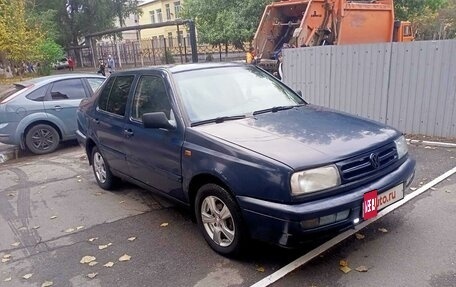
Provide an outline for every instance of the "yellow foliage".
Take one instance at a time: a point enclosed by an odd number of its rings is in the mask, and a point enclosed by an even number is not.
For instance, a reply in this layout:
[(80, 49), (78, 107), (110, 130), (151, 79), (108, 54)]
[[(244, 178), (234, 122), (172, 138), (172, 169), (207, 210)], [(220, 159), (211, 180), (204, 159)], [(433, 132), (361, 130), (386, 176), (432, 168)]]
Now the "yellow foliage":
[(0, 0), (0, 51), (5, 52), (6, 58), (16, 63), (19, 63), (23, 61), (32, 61), (39, 58), (38, 47), (40, 43), (44, 40), (44, 34), (40, 26), (33, 26), (28, 23), (25, 5), (25, 0), (20, 0), (10, 1)]

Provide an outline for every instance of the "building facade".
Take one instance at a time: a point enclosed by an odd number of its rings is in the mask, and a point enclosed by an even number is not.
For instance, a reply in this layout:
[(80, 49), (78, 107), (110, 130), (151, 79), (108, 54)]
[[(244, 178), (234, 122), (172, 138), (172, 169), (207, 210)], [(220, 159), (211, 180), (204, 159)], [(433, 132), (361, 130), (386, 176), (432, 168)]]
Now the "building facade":
[[(162, 23), (180, 19), (180, 13), (183, 2), (182, 0), (151, 0), (143, 3), (137, 6), (142, 10), (142, 14), (139, 18), (139, 25)], [(186, 26), (168, 26), (157, 28), (141, 30), (141, 40), (151, 40), (154, 44), (155, 47), (162, 47), (166, 45), (167, 47), (172, 48), (182, 43), (183, 39), (187, 37), (187, 33)]]

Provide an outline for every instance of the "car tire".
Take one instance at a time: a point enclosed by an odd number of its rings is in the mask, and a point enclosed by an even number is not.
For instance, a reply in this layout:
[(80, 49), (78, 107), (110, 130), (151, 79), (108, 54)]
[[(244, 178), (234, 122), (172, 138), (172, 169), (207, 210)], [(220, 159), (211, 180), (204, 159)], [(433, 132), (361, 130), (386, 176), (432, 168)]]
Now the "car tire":
[(93, 147), (91, 158), (92, 160), (92, 166), (95, 177), (97, 182), (100, 187), (106, 190), (110, 190), (114, 189), (117, 184), (119, 179), (113, 175), (107, 162), (97, 147)]
[(205, 184), (198, 191), (195, 202), (195, 210), (197, 223), (206, 241), (212, 249), (221, 254), (227, 256), (235, 256), (239, 254), (247, 239), (247, 235), (240, 209), (230, 194), (222, 187), (216, 184)]
[(45, 154), (50, 153), (56, 150), (60, 142), (60, 138), (59, 134), (55, 128), (49, 125), (45, 124), (38, 124), (31, 127), (27, 132), (25, 138), (25, 144), (28, 150), (35, 154)]

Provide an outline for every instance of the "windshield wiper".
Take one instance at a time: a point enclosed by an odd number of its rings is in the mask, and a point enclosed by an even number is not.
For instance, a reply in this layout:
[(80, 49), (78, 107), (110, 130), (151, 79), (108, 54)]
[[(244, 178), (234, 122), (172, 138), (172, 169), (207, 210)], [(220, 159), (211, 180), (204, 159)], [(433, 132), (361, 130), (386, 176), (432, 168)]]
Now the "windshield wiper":
[(234, 116), (225, 116), (209, 119), (195, 122), (191, 124), (192, 127), (195, 126), (211, 123), (221, 123), (225, 121), (234, 120), (236, 120), (246, 118), (246, 115), (238, 115)]
[(305, 106), (305, 104), (296, 104), (298, 105), (282, 106), (277, 106), (266, 109), (254, 111), (253, 114), (253, 115), (257, 115), (259, 114), (271, 112), (274, 113), (279, 111), (291, 109), (295, 107)]

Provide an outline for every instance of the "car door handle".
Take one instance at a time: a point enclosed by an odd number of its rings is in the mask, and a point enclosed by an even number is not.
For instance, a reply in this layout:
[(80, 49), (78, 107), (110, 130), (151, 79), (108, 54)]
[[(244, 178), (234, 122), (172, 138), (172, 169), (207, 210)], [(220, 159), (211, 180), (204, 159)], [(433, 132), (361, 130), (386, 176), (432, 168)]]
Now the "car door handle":
[(128, 138), (134, 135), (134, 134), (133, 130), (129, 129), (125, 129), (124, 131), (124, 135)]
[(93, 121), (95, 124), (99, 124), (100, 123), (99, 119), (93, 119)]
[(60, 105), (56, 105), (56, 107), (55, 105), (53, 109), (56, 111), (58, 111), (62, 110), (62, 107)]

